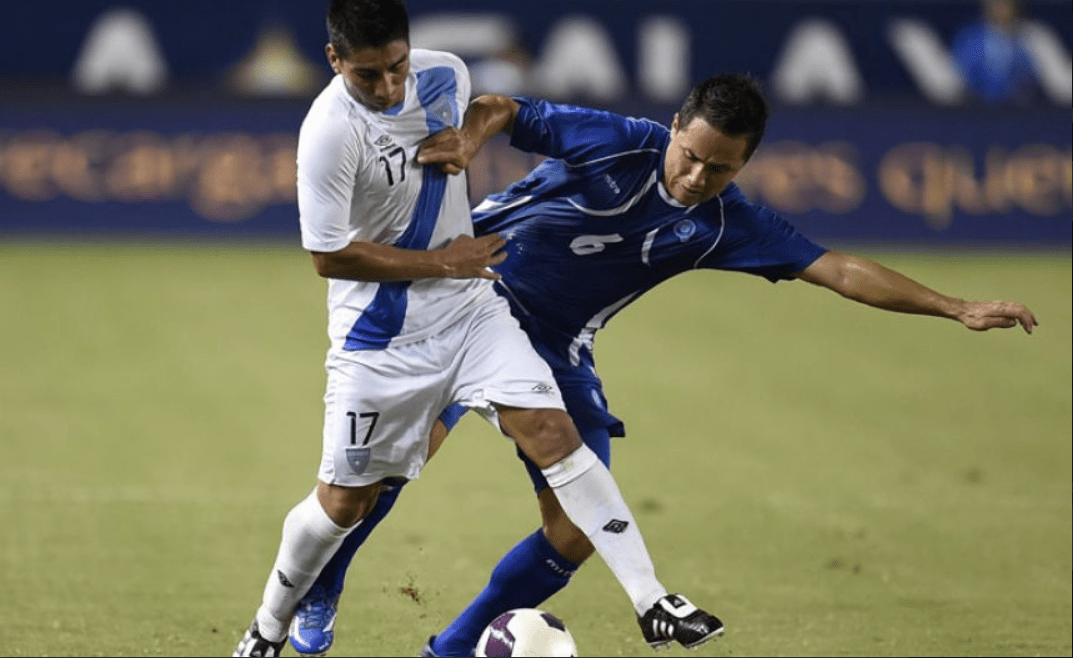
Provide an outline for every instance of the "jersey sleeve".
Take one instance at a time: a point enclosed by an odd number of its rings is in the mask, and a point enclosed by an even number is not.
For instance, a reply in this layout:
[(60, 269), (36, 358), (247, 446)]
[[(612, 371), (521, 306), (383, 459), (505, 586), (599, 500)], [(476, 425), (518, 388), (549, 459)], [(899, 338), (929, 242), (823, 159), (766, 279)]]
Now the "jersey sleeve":
[(470, 102), (472, 93), (472, 84), (470, 74), (468, 68), (462, 59), (450, 53), (456, 73), (456, 101), (459, 112), (455, 122), (456, 127), (461, 128), (463, 115)]
[(515, 97), (521, 108), (515, 118), (510, 144), (523, 151), (536, 153), (575, 165), (593, 161), (605, 156), (648, 147), (657, 148), (659, 125), (647, 120), (625, 117), (610, 112), (522, 97)]
[(468, 68), (463, 59), (453, 53), (415, 48), (410, 51), (411, 69), (420, 76), (438, 69), (449, 70), (449, 75), (435, 78), (446, 88), (448, 78), (453, 92), (450, 120), (448, 120), (446, 111), (438, 114), (436, 131), (450, 124), (460, 129), (465, 111), (471, 99), (472, 84)]
[(350, 242), (350, 210), (358, 168), (360, 149), (354, 127), (342, 116), (310, 113), (300, 128), (297, 156), (297, 197), (303, 249), (311, 251), (332, 252), (345, 248)]
[(700, 263), (701, 267), (744, 272), (764, 277), (772, 282), (794, 278), (826, 252), (827, 248), (813, 242), (802, 234), (788, 221), (772, 210), (748, 201), (732, 183), (727, 192), (722, 196), (727, 228), (726, 242), (721, 249), (714, 250)]

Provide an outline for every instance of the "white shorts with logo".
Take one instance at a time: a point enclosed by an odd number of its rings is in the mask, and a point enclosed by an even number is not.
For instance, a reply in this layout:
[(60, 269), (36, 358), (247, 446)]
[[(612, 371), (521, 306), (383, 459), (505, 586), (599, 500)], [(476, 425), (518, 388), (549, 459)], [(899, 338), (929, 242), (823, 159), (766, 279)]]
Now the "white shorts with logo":
[(494, 294), (481, 301), (467, 318), (439, 334), (423, 340), (377, 350), (330, 353), (326, 362), (327, 378), (322, 459), (317, 478), (326, 483), (344, 486), (363, 486), (394, 476), (416, 479), (427, 460), (430, 432), (435, 420), (448, 405), (457, 402), (474, 409), (498, 427), (492, 402), (520, 408), (565, 408), (549, 366), (537, 354), (502, 298)]

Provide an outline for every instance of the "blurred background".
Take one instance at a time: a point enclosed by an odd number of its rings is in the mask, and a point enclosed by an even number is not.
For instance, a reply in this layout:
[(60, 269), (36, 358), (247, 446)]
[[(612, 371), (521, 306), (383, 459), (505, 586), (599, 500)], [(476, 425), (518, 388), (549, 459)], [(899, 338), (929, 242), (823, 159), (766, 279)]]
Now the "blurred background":
[[(691, 84), (719, 71), (750, 72), (762, 81), (775, 107), (767, 138), (739, 181), (754, 199), (783, 213), (806, 234), (819, 241), (950, 247), (1013, 246), (1069, 250), (1071, 239), (1071, 47), (1073, 0), (1034, 0), (1017, 3), (970, 0), (573, 0), (567, 4), (489, 0), (410, 0), (413, 46), (453, 50), (470, 64), (476, 92), (526, 94), (601, 107), (668, 123)], [(146, 0), (4, 0), (0, 28), (0, 240), (30, 237), (190, 236), (298, 240), (294, 156), (298, 127), (310, 101), (326, 82), (324, 3), (305, 0), (190, 0), (179, 4)], [(520, 177), (535, 161), (496, 140), (469, 170), (474, 201)]]

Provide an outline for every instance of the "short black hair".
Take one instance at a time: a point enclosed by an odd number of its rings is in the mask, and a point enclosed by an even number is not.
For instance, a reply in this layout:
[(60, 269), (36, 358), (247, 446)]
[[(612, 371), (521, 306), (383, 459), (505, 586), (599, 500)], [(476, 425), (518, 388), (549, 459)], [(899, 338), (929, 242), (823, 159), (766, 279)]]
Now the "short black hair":
[(379, 48), (399, 39), (409, 42), (409, 22), (407, 10), (403, 0), (331, 0), (327, 12), (326, 22), (330, 42), (340, 57), (346, 57), (353, 49), (370, 47)]
[(754, 153), (763, 136), (768, 115), (768, 106), (758, 80), (750, 76), (738, 74), (719, 74), (696, 85), (689, 94), (678, 112), (679, 128), (683, 128), (699, 117), (724, 134), (732, 137), (745, 136), (747, 141), (746, 160)]

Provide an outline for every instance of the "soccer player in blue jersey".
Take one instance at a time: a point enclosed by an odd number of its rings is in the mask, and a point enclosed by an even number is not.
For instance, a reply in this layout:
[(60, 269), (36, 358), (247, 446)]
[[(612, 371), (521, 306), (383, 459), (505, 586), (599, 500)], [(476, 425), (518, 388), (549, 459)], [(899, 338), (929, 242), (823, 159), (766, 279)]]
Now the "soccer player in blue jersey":
[[(502, 236), (509, 256), (494, 268), (501, 277), (495, 285), (543, 358), (550, 364), (568, 409), (586, 444), (606, 463), (610, 463), (611, 437), (624, 435), (623, 423), (609, 411), (592, 353), (595, 333), (632, 301), (674, 275), (697, 269), (738, 271), (776, 281), (801, 279), (858, 302), (891, 311), (951, 318), (974, 330), (1021, 326), (1030, 334), (1038, 321), (1021, 303), (967, 301), (943, 295), (871, 260), (827, 249), (808, 240), (776, 213), (749, 202), (732, 181), (758, 146), (765, 129), (767, 105), (756, 81), (740, 75), (719, 75), (695, 86), (668, 128), (652, 121), (531, 99), (485, 96), (474, 100), (462, 130), (442, 133), (425, 142), (419, 160), (457, 173), (485, 141), (498, 131), (510, 133), (512, 146), (549, 157), (527, 177), (483, 201), (474, 211), (476, 234)], [(516, 545), (496, 566), (485, 589), (444, 631), (430, 638), (421, 655), (471, 656), (481, 631), (496, 615), (516, 607), (536, 607), (564, 587), (594, 549), (588, 535), (567, 518), (539, 469), (521, 454), (536, 488), (544, 525)], [(347, 538), (300, 606), (298, 620), (315, 619), (318, 610), (335, 610), (347, 564), (372, 527), (369, 523)], [(638, 619), (648, 643), (656, 648), (670, 642), (658, 629), (659, 622), (641, 614)], [(436, 449), (462, 410), (449, 407), (435, 427), (431, 445)], [(381, 497), (373, 514), (382, 519), (398, 494)], [(691, 604), (673, 597), (660, 602), (668, 611)], [(333, 638), (328, 628), (317, 647), (326, 650)]]
[(469, 75), (461, 59), (449, 53), (410, 48), (408, 15), (402, 0), (332, 0), (327, 11), (327, 59), (336, 74), (312, 103), (299, 130), (297, 191), (302, 246), (311, 253), (314, 268), (327, 282), (329, 344), (321, 457), (314, 489), (285, 515), (279, 547), (253, 620), (233, 653), (237, 656), (277, 656), (288, 638), (303, 651), (303, 626), (291, 624), (297, 606), (347, 535), (377, 518), (377, 502), (391, 500), (390, 486), (418, 477), (427, 460), (432, 429), (443, 409), (455, 403), (477, 410), (511, 438), (547, 480), (555, 498), (584, 532), (626, 591), (637, 614), (660, 621), (660, 637), (695, 646), (723, 632), (719, 619), (692, 606), (668, 608), (668, 601), (682, 601), (659, 582), (639, 530), (604, 461), (584, 444), (568, 414), (552, 372), (516, 322), (505, 299), (491, 288), (500, 275), (489, 269), (502, 262), (504, 239), (494, 235), (474, 238), (465, 177), (417, 163), (421, 143), (443, 130), (458, 131), (471, 96)]

